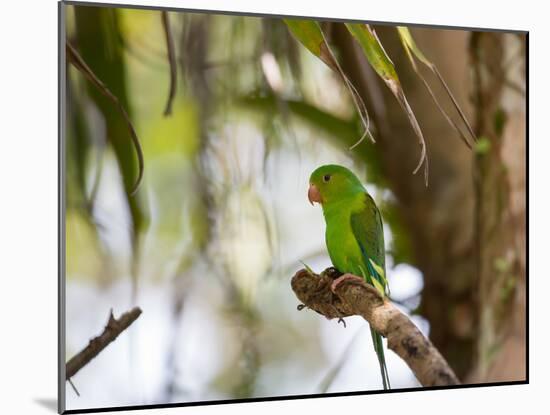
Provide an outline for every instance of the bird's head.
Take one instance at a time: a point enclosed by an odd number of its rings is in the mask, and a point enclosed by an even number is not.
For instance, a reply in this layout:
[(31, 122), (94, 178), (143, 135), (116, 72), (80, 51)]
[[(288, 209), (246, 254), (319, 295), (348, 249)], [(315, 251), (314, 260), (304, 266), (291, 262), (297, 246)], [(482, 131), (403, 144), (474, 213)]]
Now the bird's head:
[(336, 165), (325, 165), (316, 169), (311, 175), (309, 181), (308, 199), (312, 205), (316, 202), (324, 206), (365, 191), (365, 190), (359, 179), (348, 169), (342, 166)]

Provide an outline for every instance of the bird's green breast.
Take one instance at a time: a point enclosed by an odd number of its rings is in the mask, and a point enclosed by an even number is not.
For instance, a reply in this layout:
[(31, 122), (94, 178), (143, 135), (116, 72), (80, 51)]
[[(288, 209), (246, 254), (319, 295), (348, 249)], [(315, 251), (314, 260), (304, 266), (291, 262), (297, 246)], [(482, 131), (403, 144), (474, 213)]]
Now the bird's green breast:
[(362, 255), (359, 245), (353, 233), (351, 225), (351, 215), (361, 210), (363, 206), (363, 198), (359, 197), (356, 197), (341, 201), (328, 207), (324, 208), (324, 213), (326, 225), (325, 239), (330, 258), (334, 267), (343, 273), (349, 272), (358, 275), (362, 275), (359, 266), (363, 266)]

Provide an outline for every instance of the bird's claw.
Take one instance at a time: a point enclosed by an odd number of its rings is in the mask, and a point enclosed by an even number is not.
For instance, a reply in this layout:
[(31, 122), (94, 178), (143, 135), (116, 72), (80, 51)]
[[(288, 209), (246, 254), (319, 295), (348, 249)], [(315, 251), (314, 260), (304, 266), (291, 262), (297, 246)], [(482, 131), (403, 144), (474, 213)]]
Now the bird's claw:
[(346, 324), (345, 320), (344, 319), (340, 317), (337, 322), (338, 323), (342, 323), (345, 329), (347, 327)]
[(323, 271), (321, 275), (324, 276), (326, 276), (334, 280), (335, 279), (342, 275), (342, 273), (338, 271), (335, 267), (329, 267)]

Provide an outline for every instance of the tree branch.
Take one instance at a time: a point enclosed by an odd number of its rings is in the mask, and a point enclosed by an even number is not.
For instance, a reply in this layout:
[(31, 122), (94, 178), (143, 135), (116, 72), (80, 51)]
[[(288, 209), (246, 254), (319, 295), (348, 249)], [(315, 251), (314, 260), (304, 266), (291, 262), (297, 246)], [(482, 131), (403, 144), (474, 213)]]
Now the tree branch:
[(335, 318), (341, 318), (353, 315), (359, 315), (369, 322), (372, 328), (388, 339), (388, 347), (405, 361), (423, 386), (438, 386), (459, 384), (457, 377), (439, 352), (408, 317), (396, 308), (387, 298), (383, 298), (375, 288), (365, 283), (359, 283), (346, 281), (336, 286), (336, 295), (331, 290), (331, 285), (338, 272), (333, 268), (329, 268), (319, 275), (311, 273), (304, 269), (297, 272), (291, 281), (291, 286), (297, 297), (306, 306), (330, 319)]
[(67, 362), (66, 367), (66, 380), (68, 380), (100, 353), (105, 347), (117, 338), (119, 334), (125, 330), (141, 315), (142, 311), (139, 307), (134, 307), (133, 309), (121, 315), (119, 319), (115, 319), (111, 310), (107, 324), (102, 334), (90, 340), (88, 345), (81, 351)]

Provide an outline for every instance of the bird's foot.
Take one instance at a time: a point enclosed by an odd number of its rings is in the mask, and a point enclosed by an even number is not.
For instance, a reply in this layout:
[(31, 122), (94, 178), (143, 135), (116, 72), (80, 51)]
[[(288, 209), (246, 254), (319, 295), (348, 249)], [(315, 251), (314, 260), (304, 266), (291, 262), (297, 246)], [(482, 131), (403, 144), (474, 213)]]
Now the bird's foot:
[(300, 311), (304, 309), (305, 307), (306, 309), (306, 305), (304, 304), (300, 304), (297, 306), (297, 310)]
[(337, 322), (338, 323), (342, 323), (344, 327), (345, 329), (346, 327), (346, 323), (344, 319), (343, 318), (339, 318)]
[(344, 281), (350, 281), (359, 282), (363, 283), (365, 281), (363, 279), (359, 277), (352, 274), (346, 273), (339, 277), (334, 280), (331, 285), (331, 289), (334, 294), (336, 289), (339, 284), (340, 284)]
[(334, 267), (330, 267), (326, 269), (325, 269), (322, 274), (329, 277), (333, 279), (335, 279), (341, 276), (343, 274)]

